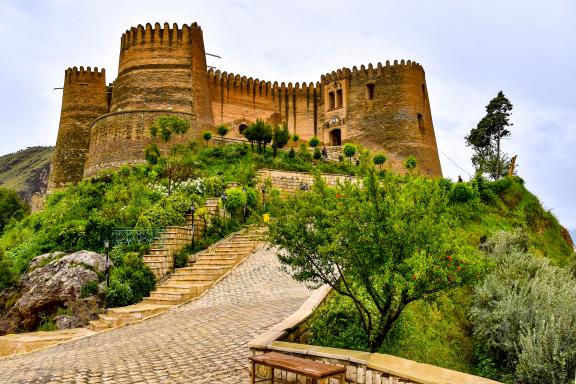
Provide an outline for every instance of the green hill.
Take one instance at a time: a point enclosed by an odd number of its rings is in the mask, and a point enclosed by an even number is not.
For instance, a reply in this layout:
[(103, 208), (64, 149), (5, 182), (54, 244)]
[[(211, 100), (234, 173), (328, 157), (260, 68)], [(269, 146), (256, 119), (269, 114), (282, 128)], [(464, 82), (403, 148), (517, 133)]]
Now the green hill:
[(53, 149), (53, 147), (47, 147), (37, 146), (6, 155), (0, 157), (0, 186), (6, 188), (14, 190), (25, 200), (29, 202), (34, 193), (45, 193), (46, 189)]

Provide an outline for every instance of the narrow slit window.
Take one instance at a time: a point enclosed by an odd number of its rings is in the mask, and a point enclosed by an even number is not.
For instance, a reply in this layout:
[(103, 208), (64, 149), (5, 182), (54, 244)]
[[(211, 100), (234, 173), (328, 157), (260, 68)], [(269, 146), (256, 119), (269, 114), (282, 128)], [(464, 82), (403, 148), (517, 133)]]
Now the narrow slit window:
[(417, 116), (418, 122), (418, 126), (421, 133), (424, 134), (425, 132), (425, 130), (423, 116), (422, 114), (418, 113)]
[(343, 105), (343, 91), (340, 89), (336, 91), (336, 108), (341, 108)]
[(426, 87), (425, 84), (423, 84), (421, 85), (422, 89), (422, 94), (424, 99), (428, 98), (427, 97), (426, 91)]
[(369, 100), (373, 100), (374, 98), (375, 85), (373, 84), (367, 84), (367, 99)]
[(335, 96), (334, 92), (329, 92), (329, 108), (332, 109), (330, 110), (335, 109)]

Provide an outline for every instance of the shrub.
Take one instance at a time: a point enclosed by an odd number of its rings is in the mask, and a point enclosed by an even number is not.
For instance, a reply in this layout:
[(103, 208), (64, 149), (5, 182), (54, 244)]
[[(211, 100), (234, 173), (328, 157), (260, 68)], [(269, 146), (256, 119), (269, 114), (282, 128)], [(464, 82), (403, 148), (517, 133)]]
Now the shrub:
[(120, 307), (132, 304), (133, 292), (129, 284), (125, 283), (121, 281), (112, 281), (110, 285), (107, 290), (106, 297), (106, 302), (109, 307)]
[(378, 154), (374, 156), (373, 160), (374, 164), (379, 166), (380, 170), (381, 169), (386, 160), (386, 156), (382, 154)]
[(207, 131), (205, 131), (202, 136), (204, 140), (205, 140), (207, 145), (208, 145), (210, 140), (212, 137), (212, 136), (211, 132)]
[(290, 148), (289, 152), (288, 153), (288, 157), (292, 159), (296, 157), (296, 153), (294, 149), (295, 148)]
[(414, 156), (410, 156), (405, 160), (404, 164), (406, 169), (409, 170), (415, 169), (417, 165), (417, 161), (415, 157)]
[(451, 202), (458, 203), (466, 203), (474, 198), (474, 192), (472, 188), (468, 184), (464, 183), (455, 183), (452, 187), (449, 197)]
[(322, 159), (322, 154), (319, 148), (315, 147), (314, 149), (313, 158), (314, 160), (318, 160)]
[(566, 269), (549, 265), (547, 259), (537, 258), (527, 252), (527, 236), (519, 231), (511, 233), (499, 232), (482, 247), (496, 264), (494, 271), (487, 276), (481, 285), (475, 288), (473, 305), (471, 312), (475, 338), (499, 369), (516, 374), (516, 380), (526, 384), (547, 382), (554, 383), (571, 383), (576, 365), (576, 299), (576, 281)]
[(148, 164), (153, 165), (157, 164), (160, 156), (160, 150), (157, 144), (155, 143), (154, 143), (145, 148), (145, 158)]
[(0, 235), (3, 231), (5, 226), (12, 220), (20, 220), (24, 217), (29, 213), (29, 209), (27, 206), (17, 194), (17, 193), (11, 190), (3, 188), (0, 188)]
[(355, 155), (356, 151), (356, 147), (354, 145), (347, 143), (349, 144), (345, 144), (343, 148), (343, 153), (345, 156), (349, 158), (349, 162), (351, 165), (351, 160), (354, 155)]
[(83, 286), (82, 287), (80, 293), (80, 298), (84, 298), (97, 294), (99, 289), (98, 286), (98, 282), (97, 280), (93, 280), (88, 282)]
[(320, 140), (315, 136), (311, 138), (309, 142), (310, 147), (315, 148), (320, 144)]

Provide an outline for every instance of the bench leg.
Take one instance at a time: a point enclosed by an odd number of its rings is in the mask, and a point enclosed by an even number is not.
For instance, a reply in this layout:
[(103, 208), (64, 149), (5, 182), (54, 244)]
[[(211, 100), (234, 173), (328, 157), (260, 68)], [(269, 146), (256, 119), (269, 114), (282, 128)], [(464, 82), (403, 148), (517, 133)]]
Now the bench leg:
[(275, 381), (274, 375), (275, 377), (275, 372), (273, 367), (271, 367), (271, 384), (274, 384), (274, 379)]
[(252, 384), (255, 384), (256, 376), (256, 364), (253, 360), (252, 362)]

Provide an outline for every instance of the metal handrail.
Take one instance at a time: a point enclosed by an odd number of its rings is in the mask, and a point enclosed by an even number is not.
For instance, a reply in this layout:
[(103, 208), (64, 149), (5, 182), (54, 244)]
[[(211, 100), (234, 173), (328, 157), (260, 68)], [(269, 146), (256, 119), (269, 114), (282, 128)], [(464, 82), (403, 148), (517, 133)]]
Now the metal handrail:
[(112, 231), (112, 243), (115, 245), (126, 244), (124, 245), (141, 244), (152, 244), (154, 241), (159, 240), (161, 241), (161, 234), (166, 231), (166, 227), (151, 227), (147, 228), (122, 228), (116, 229)]

